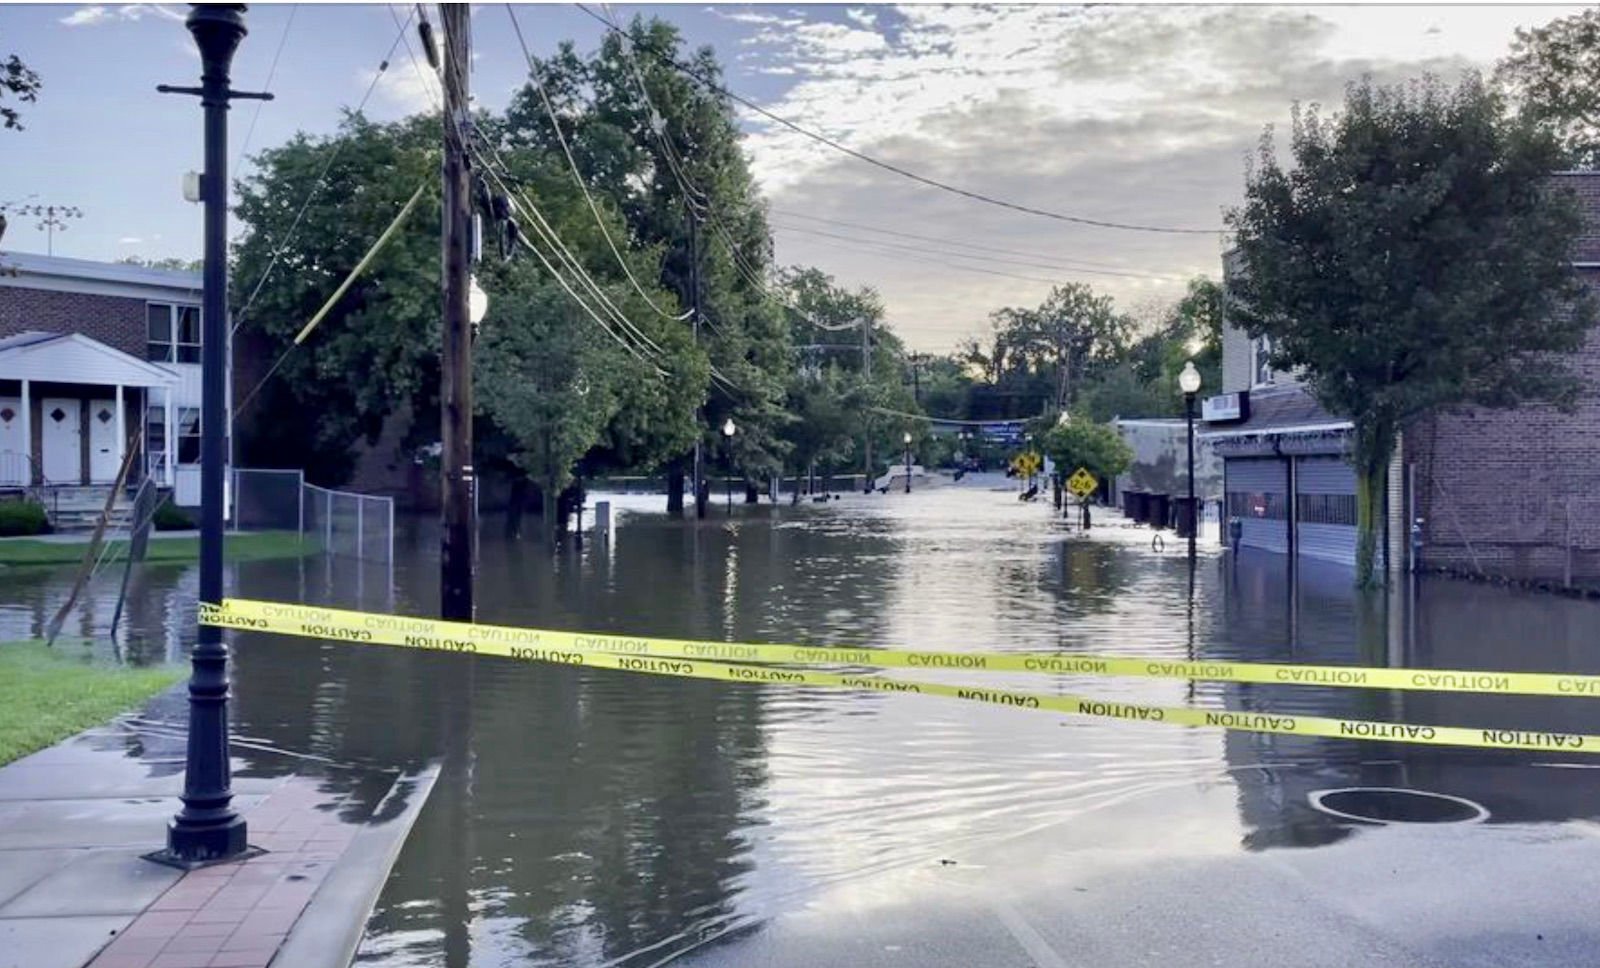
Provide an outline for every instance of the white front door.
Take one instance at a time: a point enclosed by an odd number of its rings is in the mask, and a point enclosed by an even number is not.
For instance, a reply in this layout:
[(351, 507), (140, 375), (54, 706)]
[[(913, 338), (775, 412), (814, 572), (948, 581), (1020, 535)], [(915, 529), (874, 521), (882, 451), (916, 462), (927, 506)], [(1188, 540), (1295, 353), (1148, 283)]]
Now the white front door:
[(120, 467), (121, 454), (117, 438), (118, 421), (116, 401), (112, 399), (100, 400), (90, 400), (89, 413), (90, 483), (99, 484), (113, 483)]
[(29, 482), (27, 454), (29, 450), (24, 434), (24, 422), (22, 418), (20, 398), (0, 397), (0, 486), (26, 486)]
[(41, 402), (42, 419), (41, 423), (42, 473), (48, 484), (81, 484), (81, 401), (77, 399), (45, 397)]

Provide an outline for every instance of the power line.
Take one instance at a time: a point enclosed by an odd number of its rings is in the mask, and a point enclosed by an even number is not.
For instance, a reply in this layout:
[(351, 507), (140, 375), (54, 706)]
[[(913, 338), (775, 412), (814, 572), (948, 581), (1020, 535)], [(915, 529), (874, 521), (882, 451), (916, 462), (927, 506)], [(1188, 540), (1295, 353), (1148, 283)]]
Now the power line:
[(739, 250), (731, 232), (712, 206), (708, 195), (697, 188), (689, 177), (668, 136), (665, 121), (650, 97), (644, 78), (633, 55), (633, 42), (629, 34), (618, 31), (630, 75), (649, 114), (651, 131), (661, 149), (669, 170), (683, 193), (692, 218), (704, 213), (721, 239), (733, 262), (736, 272), (760, 293), (814, 326), (824, 329), (828, 326), (812, 318), (767, 285), (761, 278), (762, 274), (750, 265)]
[(886, 244), (865, 240), (852, 240), (838, 243), (862, 252), (893, 258), (942, 266), (956, 270), (1053, 285), (1058, 285), (1061, 280), (986, 268), (948, 261), (930, 256), (877, 247)]
[(692, 313), (692, 309), (676, 315), (663, 310), (643, 288), (635, 277), (612, 237), (579, 169), (536, 67), (535, 62), (527, 45), (512, 5), (505, 5), (529, 68), (529, 72), (574, 179), (588, 204), (596, 224), (616, 260), (634, 289), (650, 308), (664, 318), (679, 320), (686, 319)]
[[(855, 222), (812, 215), (790, 209), (774, 209), (774, 214), (785, 217), (849, 228), (911, 240), (1009, 255), (1039, 258), (1039, 252), (990, 245), (964, 240), (906, 232)], [(1064, 267), (1086, 267), (1133, 272), (1122, 265), (1073, 257), (1043, 256), (1050, 261), (1059, 263)]]
[[(321, 189), (327, 174), (342, 152), (347, 142), (345, 138), (336, 142), (303, 200), (290, 227), (272, 254), (265, 269), (240, 311), (231, 332), (237, 333), (282, 256), (292, 242), (311, 204)], [(402, 24), (356, 108), (355, 113), (360, 114), (386, 70), (395, 51), (404, 37), (411, 19), (409, 15), (404, 24)]]
[(846, 241), (858, 242), (918, 253), (1032, 268), (1065, 270), (1069, 272), (1166, 281), (1177, 281), (1180, 277), (1158, 274), (1085, 268), (1051, 262), (1027, 260), (933, 249), (886, 240), (868, 239), (798, 226), (778, 224), (774, 227), (785, 231), (802, 233)]
[(570, 271), (583, 282), (615, 322), (655, 353), (664, 352), (655, 342), (617, 308), (562, 241), (536, 204), (519, 188), (513, 188), (506, 180), (512, 178), (508, 168), (492, 144), (485, 143), (494, 157), (492, 164), (477, 144), (468, 143), (478, 165), (497, 182), (513, 206), (526, 217), (531, 213), (530, 223)]
[[(270, 89), (298, 9), (299, 4), (291, 4), (281, 37), (270, 64), (262, 90)], [(234, 162), (234, 170), (240, 169), (265, 104), (265, 100), (259, 100)]]
[[(728, 98), (788, 129), (855, 159), (928, 186), (976, 201), (1023, 213), (1092, 227), (1152, 233), (1193, 235), (1221, 235), (1224, 230), (1168, 227), (1110, 221), (1061, 213), (1022, 204), (961, 187), (926, 176), (854, 149), (778, 115), (707, 77), (702, 71), (680, 62), (671, 54), (660, 50), (651, 45), (642, 45), (654, 57), (715, 93)], [(626, 33), (613, 22), (578, 2), (577, 8), (620, 35)]]

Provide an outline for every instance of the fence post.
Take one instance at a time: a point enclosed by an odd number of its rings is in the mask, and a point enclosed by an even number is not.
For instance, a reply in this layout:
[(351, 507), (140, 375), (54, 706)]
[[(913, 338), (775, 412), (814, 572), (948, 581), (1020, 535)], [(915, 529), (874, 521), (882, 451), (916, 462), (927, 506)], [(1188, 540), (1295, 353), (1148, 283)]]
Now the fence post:
[(325, 489), (325, 507), (323, 520), (325, 536), (324, 543), (324, 554), (333, 554), (332, 531), (332, 504), (333, 492)]
[(357, 497), (356, 558), (365, 560), (364, 533), (364, 509), (366, 502), (364, 497)]
[(1573, 584), (1573, 558), (1571, 505), (1572, 499), (1569, 494), (1564, 500), (1565, 522), (1564, 555), (1563, 587), (1571, 588)]

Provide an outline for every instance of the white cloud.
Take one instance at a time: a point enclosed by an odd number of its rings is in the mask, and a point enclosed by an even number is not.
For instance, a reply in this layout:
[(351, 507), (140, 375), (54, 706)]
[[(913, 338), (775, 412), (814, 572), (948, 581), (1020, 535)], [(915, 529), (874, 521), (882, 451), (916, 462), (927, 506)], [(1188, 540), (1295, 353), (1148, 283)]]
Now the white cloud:
[(183, 22), (185, 15), (169, 5), (159, 4), (121, 4), (113, 9), (103, 5), (92, 5), (80, 7), (67, 16), (60, 19), (60, 23), (69, 26), (95, 26), (111, 22), (136, 22), (147, 16), (156, 16), (175, 21)]
[(93, 26), (114, 19), (113, 15), (107, 11), (106, 7), (97, 5), (78, 8), (66, 17), (60, 18), (59, 22), (68, 26)]
[[(1184, 227), (1221, 227), (1223, 208), (1239, 201), (1245, 161), (1267, 123), (1283, 125), (1295, 100), (1338, 104), (1346, 83), (1370, 72), (1381, 80), (1488, 66), (1506, 50), (1515, 27), (1543, 23), (1571, 10), (1509, 7), (1195, 7), (913, 6), (821, 11), (781, 18), (764, 12), (737, 19), (751, 26), (740, 46), (758, 55), (747, 67), (766, 76), (795, 72), (795, 83), (764, 107), (813, 131), (930, 177), (1045, 209), (1109, 220)], [(779, 261), (813, 263), (852, 285), (873, 284), (884, 294), (891, 322), (920, 348), (947, 348), (1001, 306), (1036, 303), (1050, 283), (999, 277), (867, 253), (859, 246), (783, 228), (782, 209), (1033, 252), (1059, 259), (1090, 259), (1139, 272), (1217, 275), (1220, 241), (1214, 236), (1160, 235), (1090, 229), (988, 207), (873, 169), (753, 113), (743, 113), (754, 174), (775, 206)], [(1180, 292), (1183, 283), (1063, 273), (1116, 296), (1123, 307)], [(989, 264), (986, 268), (1035, 277), (1058, 275), (1048, 270)]]
[(145, 240), (139, 237), (126, 236), (128, 237), (122, 237), (117, 240), (119, 245), (134, 245), (143, 244)]

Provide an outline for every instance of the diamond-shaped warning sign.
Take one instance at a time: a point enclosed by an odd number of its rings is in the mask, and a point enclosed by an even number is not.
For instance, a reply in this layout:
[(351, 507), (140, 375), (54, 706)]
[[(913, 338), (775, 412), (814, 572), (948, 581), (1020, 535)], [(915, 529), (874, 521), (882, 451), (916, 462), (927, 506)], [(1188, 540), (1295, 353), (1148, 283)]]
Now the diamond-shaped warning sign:
[(1098, 490), (1098, 480), (1086, 468), (1080, 467), (1066, 480), (1066, 485), (1069, 491), (1081, 499), (1086, 497)]

